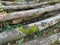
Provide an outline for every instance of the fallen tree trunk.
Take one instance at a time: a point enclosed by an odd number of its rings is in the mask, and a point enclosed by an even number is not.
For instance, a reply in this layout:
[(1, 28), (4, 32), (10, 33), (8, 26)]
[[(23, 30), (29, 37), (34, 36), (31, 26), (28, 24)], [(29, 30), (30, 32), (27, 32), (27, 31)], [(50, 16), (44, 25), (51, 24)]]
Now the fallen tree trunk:
[[(39, 39), (38, 41), (38, 39), (27, 42), (26, 42), (23, 44), (21, 45), (50, 45), (56, 41), (57, 39), (59, 41), (58, 44), (60, 41), (60, 33), (56, 33), (58, 34), (55, 34), (51, 36), (47, 37), (43, 39)], [(19, 45), (19, 44), (18, 43), (18, 45)]]
[(5, 11), (10, 10), (19, 10), (24, 9), (35, 8), (42, 5), (42, 3), (38, 3), (36, 4), (32, 4), (20, 5), (16, 5), (4, 6), (2, 7)]
[[(20, 31), (22, 30), (18, 28), (13, 30), (9, 31), (11, 30), (7, 31), (6, 31), (2, 33), (0, 33), (0, 45), (11, 41), (16, 40), (27, 35), (29, 35), (22, 32), (24, 31)], [(30, 24), (27, 25), (28, 27), (27, 28), (31, 27), (32, 26), (37, 25), (39, 30), (40, 31), (49, 27), (59, 22), (60, 20), (60, 14), (57, 15), (57, 16), (46, 19), (42, 21), (37, 22)], [(41, 26), (43, 22), (44, 25), (45, 23), (45, 26)], [(23, 27), (26, 27), (26, 25), (25, 26)], [(34, 29), (33, 26), (32, 28)], [(25, 31), (26, 31), (26, 30), (25, 29)], [(28, 31), (29, 31), (29, 30), (28, 29)], [(32, 29), (32, 31), (33, 31), (33, 30)], [(37, 29), (37, 31), (38, 31), (38, 30)], [(28, 32), (27, 31), (27, 33), (28, 33)], [(31, 34), (31, 33), (30, 32), (30, 34)]]
[[(26, 25), (28, 28), (27, 29), (31, 26), (36, 26), (34, 25), (38, 26), (39, 31), (46, 29), (46, 28), (51, 26), (54, 25), (60, 21), (60, 14), (56, 15), (58, 16), (53, 17), (40, 21), (33, 23)], [(21, 29), (20, 28), (20, 30), (21, 30)]]
[[(30, 4), (34, 4), (38, 2), (14, 2), (6, 1), (2, 1), (2, 4), (5, 5), (23, 5)], [(55, 1), (47, 1), (40, 3), (41, 5), (50, 3), (54, 3), (59, 2), (59, 0), (57, 1), (53, 0)]]
[(5, 11), (10, 10), (17, 10), (24, 9), (35, 8), (42, 5), (47, 4), (52, 4), (54, 2), (45, 2), (41, 3), (38, 3), (32, 4), (20, 5), (16, 5), (4, 6), (2, 7)]
[[(59, 14), (60, 12), (59, 10), (51, 11), (51, 12), (45, 13), (41, 15), (42, 16), (32, 17), (32, 16), (31, 17), (26, 17), (26, 18), (13, 19), (13, 20), (10, 20), (10, 24), (17, 24), (17, 23), (21, 23), (22, 22), (28, 23), (32, 21), (36, 22), (38, 18), (38, 21), (51, 17), (56, 15)], [(52, 13), (53, 12), (53, 13)], [(40, 18), (40, 19), (39, 18)], [(34, 20), (33, 20), (34, 19)]]
[(22, 33), (17, 29), (13, 29), (15, 30), (6, 31), (2, 33), (0, 33), (1, 34), (0, 37), (0, 45), (10, 42), (14, 40), (16, 40), (26, 35)]
[(3, 15), (5, 14), (0, 14), (0, 22), (10, 20), (18, 18), (24, 18), (32, 16), (32, 17), (36, 17), (37, 15), (37, 17), (42, 15), (42, 14), (46, 12), (50, 12), (55, 10), (59, 10), (60, 9), (59, 5), (60, 7), (60, 4), (54, 4), (56, 5), (45, 7), (46, 8), (41, 8), (30, 10), (23, 11), (10, 13)]
[(35, 4), (37, 2), (16, 2), (6, 1), (2, 1), (2, 4), (5, 5), (22, 5), (31, 4)]

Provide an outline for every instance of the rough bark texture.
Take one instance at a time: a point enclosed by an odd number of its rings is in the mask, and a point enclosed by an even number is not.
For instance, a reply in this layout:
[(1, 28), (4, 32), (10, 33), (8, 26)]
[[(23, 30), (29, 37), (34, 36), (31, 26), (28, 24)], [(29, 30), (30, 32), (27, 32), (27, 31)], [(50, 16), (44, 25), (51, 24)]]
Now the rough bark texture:
[(32, 1), (34, 2), (31, 1), (27, 2), (16, 2), (6, 1), (2, 1), (2, 4), (7, 5), (16, 5), (14, 4), (18, 5), (22, 5), (23, 3), (23, 5), (28, 4), (34, 4), (38, 2), (42, 2), (42, 5), (45, 4), (57, 2), (59, 2), (59, 0), (57, 1), (50, 0), (44, 1), (46, 0), (42, 1), (37, 0), (39, 1), (36, 2), (36, 0)]
[[(22, 37), (26, 36), (23, 32), (18, 29), (20, 28), (16, 28), (16, 29), (9, 31), (11, 30), (1, 33), (0, 34), (0, 44), (2, 44), (12, 41), (16, 40)], [(39, 30), (40, 31), (49, 27), (59, 22), (60, 20), (60, 14), (54, 17), (49, 18), (45, 20), (34, 23), (26, 25), (29, 26), (37, 25)], [(45, 26), (41, 26), (43, 22), (43, 25), (45, 22)], [(57, 20), (58, 20), (58, 21), (57, 22)], [(41, 22), (42, 22), (42, 23), (41, 24)], [(53, 23), (52, 24), (52, 22), (53, 22)], [(49, 25), (48, 26), (48, 24), (49, 24)]]
[(0, 45), (6, 43), (13, 41), (25, 36), (26, 35), (22, 33), (18, 30), (20, 29), (13, 29), (15, 30), (6, 31), (2, 33), (0, 33)]
[(24, 9), (35, 8), (42, 5), (52, 3), (54, 2), (42, 2), (44, 3), (40, 3), (30, 4), (20, 5), (16, 5), (6, 6), (1, 7), (6, 11), (7, 10), (17, 10)]
[(39, 30), (42, 30), (55, 24), (59, 22), (60, 20), (60, 14), (57, 15), (57, 16), (46, 19), (41, 21), (29, 24), (26, 26), (32, 26), (37, 25)]
[(46, 3), (46, 2), (42, 3), (38, 3), (32, 4), (20, 5), (15, 5), (5, 6), (1, 7), (6, 11), (7, 10), (17, 10), (24, 9), (35, 8), (42, 5)]
[(6, 1), (2, 1), (2, 4), (5, 5), (22, 5), (31, 4), (35, 4), (37, 2), (14, 2)]
[(41, 8), (30, 10), (23, 11), (10, 13), (3, 15), (5, 14), (0, 14), (0, 22), (3, 21), (14, 19), (19, 18), (24, 18), (32, 16), (33, 17), (37, 16), (41, 16), (43, 13), (48, 12), (55, 10), (59, 10), (60, 8), (60, 6), (59, 8), (60, 4), (57, 4), (43, 8)]
[[(51, 36), (47, 37), (43, 39), (38, 39), (27, 42), (26, 42), (23, 44), (21, 45), (51, 45), (51, 43), (52, 43), (56, 40), (58, 39), (60, 42), (60, 33), (56, 34), (55, 34)], [(19, 44), (18, 43), (18, 45), (19, 45)]]
[[(28, 21), (32, 21), (33, 19), (36, 20), (37, 18), (41, 18), (39, 21), (43, 19), (48, 18), (50, 16), (51, 17), (56, 15), (60, 13), (60, 11), (58, 10), (54, 10), (56, 11), (52, 11), (47, 13), (42, 14), (42, 16), (32, 17), (28, 17), (24, 18), (14, 19), (10, 21), (10, 24), (14, 24), (24, 22), (22, 21), (27, 21), (28, 24)], [(52, 12), (53, 12), (53, 13), (52, 14)]]

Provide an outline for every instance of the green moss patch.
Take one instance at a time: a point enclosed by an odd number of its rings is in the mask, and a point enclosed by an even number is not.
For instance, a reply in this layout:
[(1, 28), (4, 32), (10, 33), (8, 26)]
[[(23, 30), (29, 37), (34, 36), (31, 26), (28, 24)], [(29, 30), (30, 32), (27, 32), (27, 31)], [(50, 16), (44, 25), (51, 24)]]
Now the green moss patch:
[(38, 28), (35, 24), (34, 26), (27, 27), (27, 29), (24, 28), (24, 26), (22, 26), (19, 28), (20, 30), (21, 31), (26, 34), (28, 34), (26, 35), (38, 32)]
[(3, 7), (2, 2), (2, 1), (0, 1), (0, 13), (3, 12), (2, 5)]

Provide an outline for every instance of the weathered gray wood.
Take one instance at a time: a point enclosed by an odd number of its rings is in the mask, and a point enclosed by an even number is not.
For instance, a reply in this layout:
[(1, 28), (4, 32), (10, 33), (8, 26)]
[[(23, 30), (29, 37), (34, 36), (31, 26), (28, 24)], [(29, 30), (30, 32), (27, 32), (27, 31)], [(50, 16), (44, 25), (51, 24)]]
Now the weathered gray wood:
[(8, 43), (8, 42), (16, 40), (26, 35), (22, 33), (21, 33), (19, 29), (13, 29), (15, 30), (6, 31), (2, 33), (0, 33), (0, 45), (5, 44), (3, 43)]
[(42, 8), (35, 9), (23, 11), (18, 12), (14, 12), (6, 14), (5, 13), (5, 17), (4, 14), (0, 14), (0, 22), (3, 21), (14, 19), (19, 18), (24, 18), (32, 16), (33, 17), (37, 16), (41, 16), (43, 13), (52, 11), (57, 10), (59, 10), (60, 9), (59, 5), (60, 7), (60, 4), (56, 4), (54, 5)]
[(1, 7), (5, 10), (15, 10), (26, 9), (31, 8), (35, 8), (42, 5), (43, 4), (47, 3), (45, 1), (44, 3), (40, 3), (32, 4), (20, 5), (15, 5), (5, 6)]
[[(55, 34), (51, 36), (47, 37), (43, 39), (38, 39), (27, 42), (26, 42), (23, 44), (21, 45), (51, 45), (51, 43), (52, 43), (58, 39), (60, 42), (60, 33), (56, 33), (58, 34)], [(19, 45), (19, 44), (18, 43), (18, 45)]]
[[(17, 29), (7, 31), (0, 33), (0, 45), (6, 43), (10, 41), (16, 40), (22, 37), (26, 36), (27, 35), (18, 29), (20, 28), (15, 28)], [(40, 31), (49, 27), (59, 22), (60, 20), (60, 14), (57, 15), (57, 16), (46, 19), (42, 21), (37, 22), (30, 24), (29, 24), (25, 26), (29, 26), (28, 29), (30, 26), (37, 25), (39, 30)], [(43, 25), (45, 22), (45, 26), (41, 26), (43, 22)], [(58, 20), (58, 21), (57, 22), (57, 20)], [(52, 24), (52, 22), (53, 22), (53, 23)], [(49, 24), (49, 25), (48, 26), (48, 24)], [(37, 29), (37, 31), (38, 31), (38, 30)]]
[(5, 10), (17, 10), (24, 9), (35, 8), (42, 5), (50, 3), (54, 3), (52, 2), (42, 2), (44, 3), (39, 3), (31, 4), (19, 5), (15, 5), (5, 6), (1, 7)]
[[(31, 21), (34, 19), (35, 21), (37, 17), (38, 18), (44, 19), (49, 17), (50, 16), (51, 17), (56, 15), (60, 13), (60, 11), (58, 10), (54, 10), (56, 11), (48, 12), (47, 14), (43, 13), (45, 14), (42, 14), (42, 18), (38, 16), (34, 17), (28, 17), (24, 18), (14, 19), (10, 21), (10, 24), (15, 24), (20, 23), (24, 21), (28, 21), (26, 22)], [(53, 13), (52, 14), (52, 12), (53, 12)]]
[(35, 4), (37, 2), (16, 2), (6, 1), (2, 1), (2, 4), (5, 5), (22, 5), (31, 4)]
[[(29, 4), (33, 4), (38, 3), (36, 1), (36, 0), (33, 0), (33, 3), (32, 1), (26, 2), (16, 2), (6, 1), (2, 1), (2, 4), (7, 5), (24, 5)], [(42, 5), (43, 4), (46, 4), (55, 2), (59, 2), (59, 0), (58, 1), (52, 0), (45, 0), (41, 1), (40, 2), (41, 3), (42, 1)], [(40, 0), (37, 0), (38, 1), (39, 3), (39, 1)]]
[(51, 26), (59, 22), (60, 20), (60, 14), (56, 15), (58, 16), (53, 17), (40, 21), (33, 23), (26, 25), (28, 26), (32, 26), (37, 25), (40, 31), (45, 29), (46, 28)]

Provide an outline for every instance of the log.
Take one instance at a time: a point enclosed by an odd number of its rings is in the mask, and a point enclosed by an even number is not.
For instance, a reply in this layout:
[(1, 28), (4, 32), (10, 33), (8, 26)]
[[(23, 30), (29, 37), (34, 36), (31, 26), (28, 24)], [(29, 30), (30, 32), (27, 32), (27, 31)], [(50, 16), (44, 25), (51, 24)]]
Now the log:
[(50, 4), (54, 2), (42, 2), (44, 3), (38, 3), (32, 4), (20, 5), (14, 5), (6, 6), (2, 6), (2, 9), (6, 10), (4, 11), (11, 10), (20, 10), (24, 9), (35, 8), (42, 5), (47, 4), (49, 4), (50, 3)]
[[(47, 13), (42, 14), (42, 16), (32, 17), (28, 17), (24, 18), (14, 19), (10, 21), (10, 24), (15, 24), (23, 22), (29, 23), (30, 22), (34, 19), (35, 21), (40, 18), (41, 18), (39, 21), (43, 19), (45, 19), (56, 15), (60, 13), (60, 11), (58, 10), (54, 10), (56, 11), (52, 11)], [(53, 13), (52, 14), (52, 12), (53, 12)]]
[[(2, 1), (2, 4), (5, 5), (23, 5), (30, 4), (34, 4), (38, 2), (16, 2), (6, 1)], [(42, 1), (41, 5), (50, 3), (59, 2), (59, 0), (57, 1), (53, 0), (55, 1), (49, 1), (51, 0), (43, 2)]]
[[(21, 45), (50, 45), (57, 40), (60, 42), (60, 33), (58, 33), (51, 36), (47, 37), (46, 37), (42, 39), (39, 39), (38, 41), (38, 39), (27, 42), (26, 42)], [(19, 45), (19, 44), (18, 43), (18, 45)]]
[[(25, 36), (28, 35), (28, 34), (23, 33), (24, 32), (19, 29), (19, 28), (17, 28), (13, 30), (10, 30), (0, 33), (0, 45), (12, 41), (16, 40)], [(43, 29), (45, 29), (57, 23), (60, 21), (60, 14), (58, 14), (57, 16), (46, 19), (38, 22), (32, 23), (32, 24), (28, 24), (28, 25), (26, 25), (23, 27), (28, 26), (28, 27), (31, 27), (31, 26), (36, 25), (38, 26), (39, 31), (43, 30)], [(44, 26), (43, 27), (41, 26), (42, 25), (42, 23), (44, 24), (45, 23), (47, 24)], [(41, 22), (43, 22), (41, 23)], [(48, 24), (50, 24), (48, 25)], [(32, 27), (32, 28), (34, 28)], [(52, 23), (53, 22), (53, 23)], [(26, 31), (26, 30), (25, 30)], [(38, 30), (37, 31), (38, 31)], [(30, 33), (31, 34), (31, 33)]]
[[(27, 29), (32, 26), (36, 26), (34, 25), (38, 26), (39, 31), (43, 30), (49, 27), (54, 25), (60, 21), (60, 14), (56, 15), (58, 16), (53, 17), (40, 21), (33, 23), (26, 25), (28, 28)], [(25, 27), (25, 26), (24, 25), (24, 27)], [(20, 30), (21, 30), (21, 29), (20, 28)]]
[[(32, 17), (32, 16), (24, 18), (21, 18), (13, 19), (5, 22), (8, 22), (10, 24), (15, 24), (25, 22), (25, 24), (27, 24), (31, 22), (31, 21), (36, 22), (38, 18), (38, 21), (40, 21), (47, 18), (54, 16), (60, 13), (60, 10), (54, 10), (56, 11), (47, 12), (49, 13), (44, 13), (40, 16), (36, 16)], [(2, 27), (4, 22), (0, 22), (0, 27)], [(52, 14), (52, 12), (53, 12), (53, 13)], [(34, 20), (33, 21), (33, 19), (34, 19)]]
[(16, 5), (4, 6), (2, 7), (5, 11), (10, 10), (19, 10), (24, 9), (35, 8), (42, 5), (42, 3), (38, 3), (36, 4), (32, 4), (20, 5)]
[(5, 5), (22, 5), (31, 4), (35, 4), (37, 2), (16, 2), (6, 1), (2, 1), (2, 4)]
[(13, 29), (15, 30), (6, 31), (2, 33), (0, 33), (0, 45), (7, 43), (12, 41), (17, 40), (22, 37), (26, 35), (22, 33), (18, 30), (20, 29)]
[(5, 14), (0, 14), (0, 22), (10, 20), (18, 18), (24, 18), (32, 16), (32, 17), (36, 17), (37, 15), (37, 17), (42, 15), (42, 14), (46, 12), (50, 12), (54, 10), (59, 10), (60, 9), (59, 5), (60, 7), (60, 4), (56, 4), (54, 5), (42, 8), (35, 9), (23, 11), (17, 12), (8, 13), (4, 15)]

